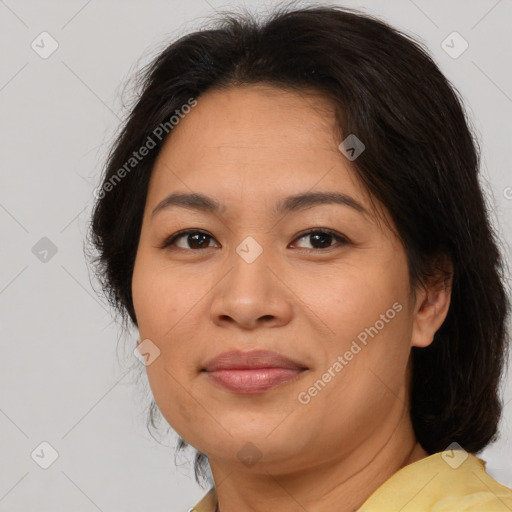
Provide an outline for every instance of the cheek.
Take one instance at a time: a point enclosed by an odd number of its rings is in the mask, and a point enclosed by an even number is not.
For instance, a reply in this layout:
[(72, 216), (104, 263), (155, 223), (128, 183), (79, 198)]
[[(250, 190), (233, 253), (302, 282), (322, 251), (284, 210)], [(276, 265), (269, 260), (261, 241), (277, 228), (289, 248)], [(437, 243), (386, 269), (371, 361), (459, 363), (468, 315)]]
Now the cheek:
[[(334, 394), (326, 393), (323, 398), (336, 401), (340, 395), (349, 392), (348, 403), (355, 399), (354, 406), (368, 398), (377, 397), (375, 406), (379, 407), (378, 401), (392, 389), (391, 397), (403, 386), (408, 358), (410, 353), (411, 321), (408, 306), (408, 292), (407, 267), (402, 267), (399, 260), (395, 266), (383, 263), (371, 265), (367, 262), (360, 266), (352, 265), (349, 270), (338, 272), (329, 279), (311, 280), (303, 290), (310, 306), (314, 311), (319, 326), (328, 325), (328, 332), (323, 338), (326, 357), (315, 373), (315, 378), (320, 377), (330, 369), (336, 376), (328, 386)], [(328, 282), (327, 288), (323, 283)]]
[[(397, 272), (391, 267), (364, 265), (341, 269), (329, 276), (324, 276), (320, 279), (313, 279), (303, 280), (298, 291), (306, 304), (313, 310), (316, 316), (323, 324), (329, 328), (329, 335), (334, 340), (349, 341), (365, 330), (371, 328), (377, 322), (379, 332), (384, 325), (388, 331), (388, 319), (391, 323), (398, 314), (396, 310), (399, 306), (392, 307), (397, 302), (404, 310), (407, 293), (406, 283), (401, 278), (401, 272)], [(383, 314), (385, 319), (380, 320)]]
[(132, 280), (132, 294), (134, 307), (141, 336), (164, 342), (172, 333), (173, 328), (186, 314), (198, 300), (200, 296), (199, 291), (194, 292), (195, 288), (184, 282), (179, 272), (168, 270), (161, 262), (141, 251), (136, 260)]
[(132, 280), (132, 290), (133, 302), (138, 324), (140, 340), (148, 339), (158, 347), (159, 354), (151, 364), (145, 367), (152, 391), (159, 408), (167, 410), (172, 417), (179, 416), (188, 417), (195, 409), (192, 402), (188, 402), (185, 389), (194, 373), (198, 370), (194, 365), (195, 359), (190, 355), (197, 352), (196, 346), (200, 341), (197, 320), (194, 315), (201, 314), (199, 302), (205, 291), (197, 286), (192, 286), (190, 281), (185, 281), (179, 272), (171, 271), (153, 258), (153, 259), (141, 252), (135, 264)]
[(198, 401), (189, 390), (188, 381), (174, 368), (170, 368), (169, 362), (162, 357), (158, 359), (146, 368), (149, 383), (153, 397), (162, 415), (176, 433), (190, 443), (191, 441), (190, 437), (191, 425), (205, 425), (205, 409), (198, 407)]
[(411, 332), (405, 307), (392, 318), (392, 313), (388, 317), (388, 323), (376, 323), (374, 319), (361, 328), (364, 322), (359, 321), (354, 326), (354, 320), (346, 316), (347, 323), (344, 329), (340, 324), (340, 336), (330, 346), (326, 364), (318, 367), (302, 390), (306, 394), (301, 397), (311, 402), (303, 408), (308, 412), (307, 416), (313, 420), (322, 420), (322, 433), (327, 436), (339, 436), (346, 438), (365, 438), (373, 433), (376, 425), (382, 424), (392, 412), (406, 403), (406, 372), (410, 349), (407, 339)]
[[(148, 339), (158, 347), (159, 354), (145, 369), (153, 397), (162, 415), (177, 433), (186, 440), (188, 436), (187, 426), (201, 420), (197, 404), (188, 391), (188, 384), (190, 380), (190, 352), (194, 350), (194, 340), (190, 338), (191, 326), (186, 313), (190, 308), (186, 295), (180, 293), (180, 283), (175, 274), (171, 278), (168, 272), (154, 270), (155, 268), (141, 258), (134, 268), (132, 284), (133, 301), (138, 323), (140, 340)], [(184, 328), (190, 336), (184, 337)], [(187, 343), (182, 342), (186, 339)]]

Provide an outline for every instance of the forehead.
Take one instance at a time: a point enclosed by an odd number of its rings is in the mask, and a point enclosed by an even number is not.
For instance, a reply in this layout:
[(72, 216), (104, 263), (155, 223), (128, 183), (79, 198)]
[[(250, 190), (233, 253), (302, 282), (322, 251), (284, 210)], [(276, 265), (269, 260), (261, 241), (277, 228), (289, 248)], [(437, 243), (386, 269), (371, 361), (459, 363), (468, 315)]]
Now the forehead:
[[(270, 146), (278, 146), (301, 143), (307, 145), (314, 143), (317, 147), (320, 142), (326, 147), (333, 140), (331, 132), (334, 127), (334, 104), (317, 92), (310, 90), (301, 91), (297, 90), (282, 89), (263, 84), (255, 84), (207, 91), (197, 99), (198, 104), (179, 126), (182, 136), (186, 136), (186, 129), (200, 123), (203, 135), (208, 135), (210, 145), (234, 146), (237, 140), (243, 141), (246, 148), (251, 146), (249, 138), (254, 141), (254, 145), (265, 143)], [(229, 140), (225, 139), (229, 132)]]
[(325, 98), (311, 92), (294, 92), (261, 85), (255, 85), (206, 92), (197, 99), (197, 104), (173, 129), (162, 148), (153, 170), (156, 180), (160, 174), (167, 181), (172, 180), (173, 172), (180, 175), (186, 174), (189, 179), (203, 183), (208, 179), (224, 180), (272, 178), (272, 183), (283, 185), (298, 180), (312, 180), (320, 178), (336, 164), (338, 174), (352, 174), (347, 161), (339, 151), (332, 105)]
[(224, 162), (238, 159), (241, 164), (252, 165), (262, 164), (277, 158), (290, 160), (298, 150), (301, 158), (311, 159), (319, 150), (339, 156), (335, 136), (334, 112), (332, 106), (318, 94), (286, 91), (268, 86), (256, 85), (209, 91), (197, 98), (197, 104), (189, 114), (185, 115), (171, 133), (162, 150), (163, 155), (171, 157), (170, 152), (183, 161), (196, 161), (202, 158), (215, 158)]

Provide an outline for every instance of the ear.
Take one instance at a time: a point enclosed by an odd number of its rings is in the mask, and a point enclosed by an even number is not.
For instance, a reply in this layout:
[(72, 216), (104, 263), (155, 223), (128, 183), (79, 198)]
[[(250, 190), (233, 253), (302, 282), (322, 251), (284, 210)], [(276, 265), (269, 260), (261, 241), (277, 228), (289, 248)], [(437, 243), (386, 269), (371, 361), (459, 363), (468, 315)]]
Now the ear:
[(453, 265), (447, 258), (443, 258), (443, 268), (438, 270), (438, 274), (434, 277), (423, 287), (418, 287), (416, 291), (416, 300), (414, 308), (414, 314), (411, 341), (411, 346), (421, 347), (425, 347), (431, 344), (435, 334), (443, 323), (447, 315), (449, 309), (451, 296), (453, 272)]

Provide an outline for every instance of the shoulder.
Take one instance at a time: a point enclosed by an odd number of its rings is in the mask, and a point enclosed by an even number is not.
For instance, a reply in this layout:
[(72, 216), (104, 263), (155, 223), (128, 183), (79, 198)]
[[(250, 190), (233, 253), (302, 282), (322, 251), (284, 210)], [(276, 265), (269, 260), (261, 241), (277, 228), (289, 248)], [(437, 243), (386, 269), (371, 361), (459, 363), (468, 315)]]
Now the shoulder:
[(455, 485), (455, 492), (447, 495), (440, 499), (432, 510), (434, 512), (474, 512), (478, 511), (495, 512), (501, 512), (512, 511), (512, 489), (508, 488), (497, 481), (485, 471), (485, 461), (470, 454), (469, 459), (470, 464), (459, 474), (455, 474), (455, 478), (450, 479), (451, 485)]
[(367, 500), (359, 510), (361, 512), (445, 512), (503, 512), (512, 511), (512, 490), (498, 482), (485, 471), (485, 461), (463, 450), (452, 450), (436, 453), (402, 468), (379, 487)]

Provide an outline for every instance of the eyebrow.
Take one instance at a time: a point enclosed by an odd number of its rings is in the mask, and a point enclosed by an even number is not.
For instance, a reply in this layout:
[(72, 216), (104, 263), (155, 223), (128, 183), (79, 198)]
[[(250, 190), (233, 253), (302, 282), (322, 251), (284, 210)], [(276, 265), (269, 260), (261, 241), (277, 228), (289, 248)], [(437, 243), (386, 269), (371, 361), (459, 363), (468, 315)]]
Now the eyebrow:
[[(274, 214), (279, 214), (302, 210), (320, 205), (331, 204), (340, 204), (351, 208), (367, 216), (368, 214), (367, 210), (356, 200), (350, 196), (337, 192), (306, 192), (286, 197), (278, 202), (274, 209)], [(175, 192), (162, 199), (154, 209), (151, 215), (153, 217), (160, 211), (174, 207), (178, 207), (210, 213), (220, 213), (226, 209), (223, 205), (211, 197), (197, 193), (187, 193)]]

